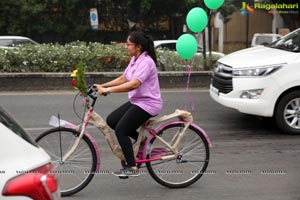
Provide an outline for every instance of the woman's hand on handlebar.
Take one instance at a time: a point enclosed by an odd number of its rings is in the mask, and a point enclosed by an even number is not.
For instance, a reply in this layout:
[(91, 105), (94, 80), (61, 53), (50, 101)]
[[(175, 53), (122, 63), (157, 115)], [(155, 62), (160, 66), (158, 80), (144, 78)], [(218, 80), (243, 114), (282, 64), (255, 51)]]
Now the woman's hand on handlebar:
[(105, 95), (109, 94), (109, 88), (102, 87), (102, 86), (98, 84), (94, 84), (94, 86), (96, 86), (98, 90), (99, 95), (107, 96)]

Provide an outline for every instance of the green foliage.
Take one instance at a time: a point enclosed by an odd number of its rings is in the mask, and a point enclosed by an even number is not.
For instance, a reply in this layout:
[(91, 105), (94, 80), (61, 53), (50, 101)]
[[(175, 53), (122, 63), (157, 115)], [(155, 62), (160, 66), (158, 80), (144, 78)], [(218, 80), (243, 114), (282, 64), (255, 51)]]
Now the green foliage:
[[(72, 77), (76, 80), (76, 85), (75, 83), (76, 88), (80, 91), (83, 96), (87, 96), (87, 84), (85, 80), (85, 68), (82, 63), (82, 62), (81, 60), (78, 66), (75, 71), (76, 73), (74, 74), (75, 76), (76, 77)], [(71, 77), (73, 75), (72, 73)], [(74, 73), (74, 71), (72, 72)]]
[(66, 45), (53, 44), (31, 45), (24, 45), (13, 48), (0, 49), (0, 72), (71, 72), (78, 64), (82, 59), (82, 64), (89, 67), (85, 70), (91, 72), (108, 71), (121, 71), (126, 67), (129, 62), (129, 57), (127, 54), (123, 45), (112, 44), (106, 45), (99, 43), (74, 42)]
[[(31, 45), (24, 45), (11, 48), (0, 48), (0, 72), (72, 72), (78, 65), (81, 61), (87, 72), (110, 72), (123, 71), (127, 66), (131, 58), (127, 54), (124, 45), (116, 44), (109, 44), (107, 45), (99, 43), (74, 42), (66, 45), (53, 44)], [(159, 49), (157, 52), (157, 66), (160, 71), (184, 71), (187, 64), (192, 66), (194, 70), (203, 70), (203, 57), (198, 55), (187, 62), (183, 61), (176, 52)], [(210, 58), (215, 62), (218, 58)]]
[[(193, 58), (187, 61), (183, 60), (177, 53), (173, 51), (164, 50), (160, 50), (158, 51), (157, 52), (157, 65), (160, 71), (186, 71), (188, 66), (190, 65), (191, 66), (193, 71), (203, 71), (204, 69), (204, 60), (202, 56), (202, 54), (197, 53)], [(219, 58), (220, 57), (212, 56), (207, 58), (210, 64), (209, 68), (211, 69), (214, 64)]]

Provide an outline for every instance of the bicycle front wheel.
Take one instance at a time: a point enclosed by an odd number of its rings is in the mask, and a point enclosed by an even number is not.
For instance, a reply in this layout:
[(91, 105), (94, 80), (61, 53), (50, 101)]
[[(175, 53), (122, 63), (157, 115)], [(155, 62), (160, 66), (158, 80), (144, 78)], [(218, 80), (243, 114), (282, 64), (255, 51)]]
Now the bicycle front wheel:
[[(159, 183), (164, 186), (171, 188), (181, 188), (186, 187), (196, 182), (205, 172), (208, 165), (209, 159), (209, 147), (208, 142), (201, 132), (193, 126), (189, 126), (178, 147), (179, 155), (177, 158), (170, 160), (160, 160), (146, 163), (147, 168), (151, 176)], [(173, 155), (173, 153), (163, 144), (158, 139), (154, 137), (150, 142), (149, 150), (147, 155), (147, 159), (157, 158), (164, 156)], [(179, 132), (181, 132), (184, 127), (184, 122), (171, 124), (167, 126), (156, 134), (161, 137), (166, 141), (172, 144)]]
[(84, 135), (79, 145), (73, 154), (64, 162), (62, 160), (63, 156), (68, 152), (73, 145), (75, 141), (80, 133), (73, 129), (61, 127), (59, 129), (58, 127), (49, 130), (43, 133), (38, 137), (36, 138), (36, 142), (50, 155), (53, 163), (56, 167), (56, 171), (52, 172), (57, 174), (61, 191), (61, 196), (69, 196), (74, 194), (80, 191), (87, 186), (92, 179), (95, 173), (97, 166), (97, 157), (96, 152), (91, 141)]

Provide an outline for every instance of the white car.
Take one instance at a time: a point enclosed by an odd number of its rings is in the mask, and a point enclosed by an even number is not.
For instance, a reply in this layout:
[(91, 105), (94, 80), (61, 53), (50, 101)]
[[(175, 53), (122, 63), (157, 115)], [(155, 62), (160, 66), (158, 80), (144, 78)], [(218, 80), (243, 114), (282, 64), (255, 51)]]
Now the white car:
[(274, 43), (268, 46), (258, 46), (235, 52), (219, 59), (213, 71), (212, 82), (210, 89), (210, 96), (217, 102), (225, 106), (236, 109), (243, 113), (267, 117), (274, 117), (279, 128), (283, 131), (290, 134), (300, 134), (300, 28), (283, 37)]
[(18, 45), (25, 44), (31, 44), (35, 45), (38, 44), (38, 43), (29, 38), (20, 36), (0, 36), (0, 48), (7, 48), (14, 47)]
[[(165, 48), (172, 51), (176, 51), (176, 46), (177, 40), (158, 40), (154, 41), (154, 47), (157, 49), (161, 48)], [(220, 58), (224, 56), (224, 54), (220, 52), (211, 51), (213, 57), (214, 56), (218, 58)], [(203, 50), (199, 47), (196, 54), (200, 56), (202, 56)], [(207, 50), (206, 53), (207, 57), (209, 54), (209, 53)]]
[(254, 33), (251, 44), (252, 47), (260, 45), (267, 45), (272, 43), (277, 40), (281, 38), (282, 36), (278, 34), (268, 33), (256, 33), (255, 35)]
[(0, 181), (0, 199), (3, 200), (7, 199), (22, 200), (32, 199), (41, 200), (55, 200), (60, 199), (60, 191), (55, 173), (50, 173), (54, 169), (49, 156), (49, 155), (34, 142), (27, 134), (4, 109), (0, 105)]

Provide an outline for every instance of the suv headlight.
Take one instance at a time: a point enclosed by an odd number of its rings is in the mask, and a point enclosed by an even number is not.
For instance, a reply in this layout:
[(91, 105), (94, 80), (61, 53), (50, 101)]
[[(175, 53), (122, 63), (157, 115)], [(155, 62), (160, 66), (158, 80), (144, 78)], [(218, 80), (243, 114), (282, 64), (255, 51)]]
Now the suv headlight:
[(256, 67), (251, 68), (235, 69), (234, 68), (232, 73), (234, 77), (255, 77), (266, 76), (271, 74), (278, 70), (283, 66), (281, 65), (276, 65), (272, 66)]

